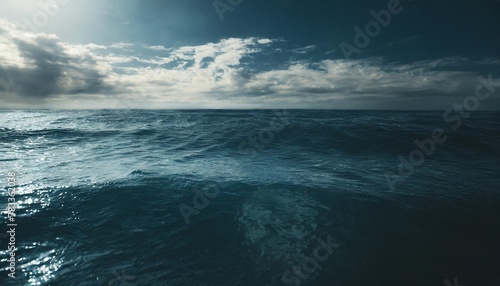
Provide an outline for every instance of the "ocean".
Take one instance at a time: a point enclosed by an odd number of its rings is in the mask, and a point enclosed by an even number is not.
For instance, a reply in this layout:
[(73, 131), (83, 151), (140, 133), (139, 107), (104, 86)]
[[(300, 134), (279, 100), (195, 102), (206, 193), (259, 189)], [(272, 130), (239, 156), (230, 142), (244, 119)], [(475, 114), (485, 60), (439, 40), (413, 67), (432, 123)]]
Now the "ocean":
[(212, 110), (85, 110), (61, 111), (39, 110), (1, 110), (0, 115), (1, 184), (0, 285), (212, 285), (216, 286), (257, 285), (392, 285), (499, 286), (500, 279), (500, 112), (473, 112), (468, 118), (447, 117), (440, 111)]

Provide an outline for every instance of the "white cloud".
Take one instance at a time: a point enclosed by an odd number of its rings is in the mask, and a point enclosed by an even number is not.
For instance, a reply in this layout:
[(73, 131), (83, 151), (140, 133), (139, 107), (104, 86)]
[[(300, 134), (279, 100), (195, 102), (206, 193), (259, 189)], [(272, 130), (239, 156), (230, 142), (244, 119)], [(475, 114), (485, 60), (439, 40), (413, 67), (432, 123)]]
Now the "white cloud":
[(116, 43), (111, 45), (110, 47), (112, 48), (121, 49), (131, 47), (135, 45), (131, 43), (127, 43), (119, 42), (121, 43)]
[(159, 46), (145, 46), (149, 49), (157, 51), (168, 51), (172, 49), (165, 48), (167, 47)]
[(299, 48), (292, 50), (294, 53), (301, 54), (305, 54), (312, 51), (316, 49), (316, 46), (314, 45), (310, 45), (305, 47)]
[(257, 42), (260, 44), (266, 45), (272, 43), (273, 41), (269, 39), (259, 39)]
[(264, 62), (259, 57), (280, 50), (281, 56), (288, 54), (292, 60), (296, 54), (315, 51), (317, 47), (313, 45), (297, 49), (275, 48), (273, 40), (261, 38), (231, 38), (195, 46), (172, 47), (137, 45), (129, 43), (119, 43), (108, 46), (94, 44), (76, 45), (62, 42), (56, 35), (37, 34), (21, 31), (16, 26), (0, 20), (0, 70), (2, 77), (0, 83), (0, 105), (5, 106), (18, 106), (31, 107), (34, 99), (45, 107), (95, 107), (106, 108), (122, 106), (116, 102), (128, 102), (124, 107), (143, 108), (198, 108), (250, 107), (263, 108), (282, 106), (301, 108), (369, 108), (368, 104), (378, 101), (388, 104), (379, 108), (391, 108), (388, 98), (393, 102), (411, 102), (409, 106), (415, 101), (444, 102), (451, 97), (461, 96), (475, 86), (476, 72), (457, 71), (457, 67), (470, 64), (487, 65), (498, 64), (498, 59), (487, 59), (476, 62), (463, 58), (455, 57), (409, 63), (384, 63), (383, 59), (337, 60), (326, 59), (315, 62), (288, 60), (277, 66), (262, 70), (259, 66)]

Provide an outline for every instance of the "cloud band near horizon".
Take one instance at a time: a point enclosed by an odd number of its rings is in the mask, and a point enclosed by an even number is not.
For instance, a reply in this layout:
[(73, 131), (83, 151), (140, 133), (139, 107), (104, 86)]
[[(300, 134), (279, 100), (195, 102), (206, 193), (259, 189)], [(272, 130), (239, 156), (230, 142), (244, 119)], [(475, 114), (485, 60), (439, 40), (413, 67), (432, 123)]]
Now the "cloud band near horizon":
[[(474, 60), (462, 57), (450, 57), (406, 63), (389, 62), (383, 58), (350, 59), (336, 58), (329, 52), (318, 57), (317, 47), (312, 44), (304, 47), (296, 47), (285, 39), (272, 39), (256, 37), (238, 38), (224, 38), (217, 41), (194, 46), (179, 46), (175, 47), (151, 46), (135, 43), (118, 43), (106, 46), (91, 43), (83, 45), (66, 43), (55, 35), (25, 31), (18, 26), (5, 20), (0, 20), (0, 105), (5, 108), (271, 108), (279, 107), (298, 108), (359, 109), (446, 109), (453, 103), (473, 92), (477, 82), (477, 76), (486, 70), (500, 66), (500, 60), (496, 58)], [(487, 109), (500, 109), (499, 99), (493, 99)]]

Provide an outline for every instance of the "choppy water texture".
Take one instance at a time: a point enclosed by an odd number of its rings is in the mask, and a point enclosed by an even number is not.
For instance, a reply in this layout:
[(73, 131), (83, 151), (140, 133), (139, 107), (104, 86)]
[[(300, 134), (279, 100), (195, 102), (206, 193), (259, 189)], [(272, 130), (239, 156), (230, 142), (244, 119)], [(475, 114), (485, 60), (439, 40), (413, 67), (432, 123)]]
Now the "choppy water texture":
[[(7, 170), (16, 170), (19, 184), (16, 240), (19, 260), (16, 280), (7, 277), (7, 240), (2, 236), (0, 285), (364, 285), (453, 285), (456, 276), (459, 285), (499, 286), (500, 279), (500, 113), (475, 112), (455, 131), (443, 120), (441, 112), (299, 111), (164, 111), (123, 111), (0, 111), (2, 190), (0, 208), (7, 209)], [(399, 155), (407, 158), (416, 147), (413, 140), (429, 138), (435, 128), (442, 128), (450, 137), (392, 192), (384, 175), (388, 172), (398, 173)], [(312, 260), (320, 240), (331, 240), (329, 251), (321, 249), (322, 261)], [(179, 205), (194, 213), (183, 218)], [(2, 215), (2, 234), (6, 229), (6, 211)]]

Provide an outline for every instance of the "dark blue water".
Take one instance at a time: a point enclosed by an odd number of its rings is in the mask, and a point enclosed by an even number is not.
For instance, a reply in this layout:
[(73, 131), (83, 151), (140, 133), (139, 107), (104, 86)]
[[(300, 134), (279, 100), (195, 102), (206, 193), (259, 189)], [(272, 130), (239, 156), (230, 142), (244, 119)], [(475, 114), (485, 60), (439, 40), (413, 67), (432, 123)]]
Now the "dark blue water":
[[(454, 285), (456, 277), (458, 285), (499, 286), (500, 280), (500, 113), (475, 112), (454, 131), (454, 122), (444, 122), (441, 112), (320, 111), (0, 111), (0, 143), (2, 234), (7, 231), (8, 171), (14, 171), (18, 186), (16, 196), (16, 279), (9, 278), (8, 237), (1, 236), (0, 285), (371, 285)], [(415, 140), (431, 140), (435, 128), (441, 128), (446, 141), (427, 145), (428, 156), (415, 145)], [(400, 166), (400, 157), (409, 164), (412, 153), (415, 165)], [(401, 177), (398, 168), (407, 176)]]

